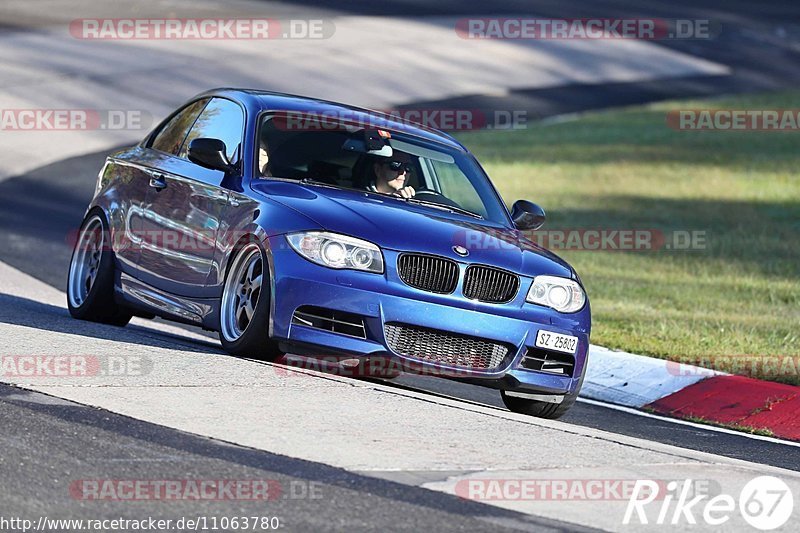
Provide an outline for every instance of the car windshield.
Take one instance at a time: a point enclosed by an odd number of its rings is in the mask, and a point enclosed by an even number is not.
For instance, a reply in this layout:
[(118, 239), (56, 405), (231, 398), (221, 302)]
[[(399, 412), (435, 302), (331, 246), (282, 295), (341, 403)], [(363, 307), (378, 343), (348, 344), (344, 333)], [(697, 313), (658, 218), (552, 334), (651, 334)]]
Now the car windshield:
[(271, 114), (263, 117), (259, 128), (256, 158), (256, 176), (261, 179), (289, 179), (317, 185), (358, 190), (394, 196), (414, 204), (457, 213), (468, 217), (506, 224), (508, 219), (500, 200), (482, 169), (470, 155), (434, 142), (429, 142), (401, 132), (391, 131), (391, 138), (383, 137), (377, 140), (383, 147), (379, 150), (368, 150), (364, 145), (365, 128), (349, 125), (289, 122), (283, 115)]

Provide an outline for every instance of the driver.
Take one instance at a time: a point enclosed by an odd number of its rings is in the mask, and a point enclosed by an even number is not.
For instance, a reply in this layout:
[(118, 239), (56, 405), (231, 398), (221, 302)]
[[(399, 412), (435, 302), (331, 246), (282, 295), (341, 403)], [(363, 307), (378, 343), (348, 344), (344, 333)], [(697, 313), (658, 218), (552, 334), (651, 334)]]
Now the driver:
[(411, 169), (411, 157), (401, 152), (395, 151), (391, 158), (381, 158), (374, 162), (372, 168), (374, 176), (374, 180), (367, 185), (367, 190), (380, 193), (396, 195), (405, 198), (409, 198), (414, 197), (416, 193), (413, 187), (406, 185)]

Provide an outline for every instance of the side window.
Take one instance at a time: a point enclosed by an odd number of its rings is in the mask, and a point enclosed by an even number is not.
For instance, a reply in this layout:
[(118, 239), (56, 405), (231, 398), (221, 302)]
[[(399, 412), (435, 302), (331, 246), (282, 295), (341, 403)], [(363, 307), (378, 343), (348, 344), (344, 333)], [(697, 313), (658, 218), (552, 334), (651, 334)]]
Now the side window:
[(187, 153), (190, 142), (197, 138), (214, 138), (222, 140), (225, 144), (229, 160), (233, 162), (238, 160), (237, 155), (242, 139), (244, 124), (244, 116), (241, 107), (232, 101), (221, 98), (213, 98), (197, 119), (188, 134), (178, 156), (187, 160)]
[(176, 114), (164, 125), (151, 142), (150, 147), (160, 151), (177, 155), (180, 148), (189, 130), (209, 100), (207, 99), (202, 99), (188, 105)]

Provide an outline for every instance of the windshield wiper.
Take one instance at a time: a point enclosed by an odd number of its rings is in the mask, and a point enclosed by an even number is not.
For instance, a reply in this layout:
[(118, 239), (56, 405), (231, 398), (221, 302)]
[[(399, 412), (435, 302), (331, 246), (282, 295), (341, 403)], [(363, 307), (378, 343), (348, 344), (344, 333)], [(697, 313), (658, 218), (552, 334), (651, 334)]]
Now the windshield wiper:
[[(461, 214), (482, 220), (485, 218), (481, 215), (462, 208), (414, 198), (404, 198), (400, 196), (392, 194), (378, 192), (377, 194), (408, 202), (427, 206), (454, 213)], [(361, 190), (320, 181), (313, 178), (305, 177), (298, 180), (290, 178), (269, 177), (268, 179), (293, 182), (298, 182), (302, 184), (307, 184), (326, 187), (364, 192), (373, 192)]]
[(317, 180), (313, 178), (305, 177), (299, 180), (300, 183), (328, 187), (333, 188), (344, 189), (348, 188), (339, 185)]
[(483, 220), (484, 217), (479, 214), (470, 211), (462, 208), (438, 203), (414, 198), (400, 198), (408, 202), (433, 207), (455, 213), (466, 215), (475, 218)]
[(311, 178), (306, 177), (304, 178), (289, 178), (273, 176), (266, 176), (260, 179), (268, 180), (302, 184), (311, 185), (321, 186), (340, 189), (349, 189), (349, 187), (346, 187), (321, 181)]

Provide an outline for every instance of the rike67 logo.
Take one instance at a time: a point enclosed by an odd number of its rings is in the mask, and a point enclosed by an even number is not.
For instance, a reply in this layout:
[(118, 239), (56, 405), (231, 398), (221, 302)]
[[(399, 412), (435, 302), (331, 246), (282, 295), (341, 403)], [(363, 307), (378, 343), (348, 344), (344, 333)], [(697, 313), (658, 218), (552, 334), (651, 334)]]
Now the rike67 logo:
[(623, 524), (694, 525), (699, 523), (714, 526), (721, 526), (730, 522), (738, 513), (752, 527), (763, 531), (774, 530), (787, 523), (793, 512), (793, 495), (788, 485), (780, 479), (770, 476), (760, 476), (749, 481), (742, 489), (737, 498), (728, 494), (709, 495), (692, 493), (693, 481), (688, 479), (682, 482), (672, 481), (665, 486), (653, 480), (637, 480), (623, 518)]

